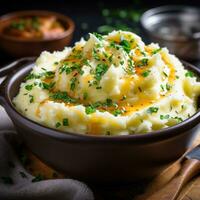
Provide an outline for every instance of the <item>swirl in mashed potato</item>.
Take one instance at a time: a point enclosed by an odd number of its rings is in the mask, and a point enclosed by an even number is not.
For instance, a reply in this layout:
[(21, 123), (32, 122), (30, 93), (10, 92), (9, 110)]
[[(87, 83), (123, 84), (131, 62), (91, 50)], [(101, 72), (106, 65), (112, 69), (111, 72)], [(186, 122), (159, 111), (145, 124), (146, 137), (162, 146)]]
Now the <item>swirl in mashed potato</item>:
[(109, 34), (104, 36), (95, 33), (89, 35), (87, 42), (83, 39), (72, 48), (67, 47), (64, 51), (51, 53), (47, 52), (43, 52), (37, 60), (32, 72), (27, 76), (25, 82), (21, 84), (19, 94), (15, 97), (13, 101), (16, 106), (17, 110), (27, 117), (43, 125), (65, 131), (84, 134), (103, 135), (125, 135), (139, 133), (144, 133), (169, 127), (181, 122), (194, 114), (197, 110), (197, 99), (200, 93), (200, 83), (191, 71), (185, 70), (182, 64), (175, 56), (170, 54), (166, 48), (161, 48), (156, 44), (145, 45), (142, 41), (140, 37), (133, 33), (121, 31), (114, 31)]

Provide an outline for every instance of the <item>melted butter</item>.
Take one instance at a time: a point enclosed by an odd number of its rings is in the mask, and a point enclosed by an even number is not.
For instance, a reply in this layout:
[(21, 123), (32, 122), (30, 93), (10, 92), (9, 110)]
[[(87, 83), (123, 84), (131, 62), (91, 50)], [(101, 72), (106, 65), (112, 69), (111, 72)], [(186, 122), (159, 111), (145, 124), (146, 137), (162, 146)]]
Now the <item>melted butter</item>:
[(42, 81), (48, 84), (52, 82), (53, 78), (46, 78)]
[[(130, 115), (130, 113), (136, 112), (150, 106), (155, 103), (159, 101), (164, 97), (163, 95), (159, 95), (159, 97), (155, 99), (147, 99), (144, 95), (143, 96), (142, 91), (137, 93), (138, 99), (138, 100), (130, 105), (131, 104), (120, 100), (118, 103), (118, 109), (126, 110), (123, 115), (126, 116), (126, 115)], [(138, 80), (134, 80), (134, 77), (132, 76), (124, 78), (124, 82), (122, 85), (121, 90), (124, 93), (120, 95), (121, 98), (129, 93), (131, 89), (131, 84), (132, 86), (135, 81), (141, 82), (144, 78), (141, 74), (149, 68), (148, 66), (143, 66), (145, 67), (135, 67), (135, 71), (139, 78)], [(172, 64), (166, 56), (161, 54), (163, 60), (170, 70), (170, 72), (168, 77), (168, 81), (171, 85), (174, 82), (175, 78), (175, 69)], [(88, 125), (88, 134), (99, 134), (99, 123), (104, 123), (94, 118), (92, 122)], [(98, 110), (103, 111), (113, 112), (117, 108), (115, 107), (98, 107)], [(76, 59), (72, 58), (69, 56), (65, 61), (76, 63), (81, 63), (80, 59)], [(92, 75), (87, 75), (83, 80), (84, 84), (88, 84), (89, 83), (87, 82), (92, 80)], [(120, 39), (119, 35), (118, 34), (114, 37), (108, 39), (119, 43)], [(152, 51), (151, 47), (145, 46), (145, 50), (149, 53), (153, 52)], [(137, 48), (135, 52), (137, 56), (141, 56), (141, 52)], [(79, 104), (87, 105), (85, 104), (89, 103), (80, 99)], [(66, 106), (74, 106), (78, 104), (75, 104), (65, 103)], [(38, 116), (40, 115), (39, 106), (35, 114)], [(41, 106), (48, 101), (48, 99), (43, 102), (40, 103), (40, 107)], [(165, 98), (170, 92), (169, 90), (165, 95)], [(74, 92), (73, 94), (69, 94), (70, 96), (74, 96)], [(45, 80), (46, 82), (50, 82), (50, 80)], [(61, 101), (55, 101), (58, 102), (63, 102)], [(60, 80), (60, 75), (59, 78)]]
[[(118, 109), (124, 109), (127, 111), (122, 115), (130, 115), (130, 113), (136, 112), (150, 106), (155, 103), (159, 101), (170, 94), (170, 91), (169, 91), (164, 95), (166, 96), (160, 95), (159, 94), (159, 98), (155, 99), (149, 99), (145, 98), (142, 94), (137, 94), (140, 95), (138, 99), (139, 99), (138, 101), (131, 105), (127, 104), (127, 105), (121, 102), (118, 103)], [(174, 84), (173, 83), (175, 79), (175, 68), (174, 68), (172, 63), (165, 57), (167, 56), (162, 56), (163, 61), (164, 61), (170, 70), (168, 80), (170, 84)], [(126, 94), (130, 91), (131, 85), (133, 83), (134, 79), (132, 78), (126, 78), (126, 79), (122, 87), (122, 92), (123, 90), (125, 95)], [(137, 75), (140, 75), (139, 78), (140, 79), (136, 81), (142, 82), (141, 81), (145, 78), (141, 76), (142, 72), (146, 71), (146, 67), (136, 67), (135, 70)], [(150, 51), (150, 49), (147, 50)], [(110, 110), (109, 108), (108, 110)]]
[(149, 54), (152, 54), (153, 50), (151, 47), (147, 46), (145, 46), (145, 52)]
[(136, 56), (139, 56), (137, 57), (142, 56), (142, 54), (140, 50), (138, 49), (136, 49), (135, 52)]
[(162, 96), (160, 96), (158, 100), (153, 100), (145, 98), (139, 100), (133, 104), (132, 105), (126, 104), (128, 105), (121, 105), (120, 104), (119, 109), (123, 109), (127, 111), (122, 114), (125, 116), (127, 116), (134, 112), (136, 112), (144, 109), (145, 108), (146, 108), (153, 104), (157, 101), (161, 100)]
[(142, 74), (142, 72), (146, 70), (146, 67), (135, 67), (135, 73), (138, 75)]

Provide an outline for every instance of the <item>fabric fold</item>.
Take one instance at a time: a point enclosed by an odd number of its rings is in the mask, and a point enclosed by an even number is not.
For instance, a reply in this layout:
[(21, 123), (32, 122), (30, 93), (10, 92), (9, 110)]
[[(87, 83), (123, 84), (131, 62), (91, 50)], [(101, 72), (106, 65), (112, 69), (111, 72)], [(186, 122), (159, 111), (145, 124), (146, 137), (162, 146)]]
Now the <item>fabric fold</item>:
[(60, 199), (65, 200), (93, 200), (94, 198), (92, 191), (83, 183), (76, 180), (70, 179), (61, 179), (47, 180), (43, 180), (39, 182), (32, 182), (34, 177), (28, 172), (24, 168), (19, 160), (15, 151), (15, 145), (19, 145), (19, 137), (17, 137), (17, 133), (15, 131), (7, 130), (1, 130), (0, 133), (0, 200), (42, 200), (46, 199), (51, 200), (56, 200)]

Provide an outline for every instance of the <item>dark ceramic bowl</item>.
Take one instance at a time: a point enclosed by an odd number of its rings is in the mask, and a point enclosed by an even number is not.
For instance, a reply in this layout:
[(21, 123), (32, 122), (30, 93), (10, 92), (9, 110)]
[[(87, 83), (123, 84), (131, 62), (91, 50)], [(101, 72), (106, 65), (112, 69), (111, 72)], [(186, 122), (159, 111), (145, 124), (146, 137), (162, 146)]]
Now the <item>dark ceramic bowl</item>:
[[(65, 46), (69, 45), (73, 36), (74, 31), (75, 27), (74, 22), (68, 17), (59, 13), (52, 12), (48, 11), (38, 10), (31, 10), (29, 11), (23, 11), (15, 12), (4, 15), (0, 17), (0, 47), (6, 52), (11, 55), (15, 57), (34, 56), (35, 56), (39, 55), (42, 51), (46, 50), (49, 51), (62, 50)], [(12, 36), (10, 36), (4, 33), (5, 28), (14, 20), (20, 17), (25, 17), (27, 16), (55, 16), (60, 23), (64, 26), (66, 30), (60, 35), (58, 37), (46, 39), (40, 38), (29, 38), (31, 39), (23, 38), (25, 39)]]
[(200, 59), (200, 9), (196, 7), (185, 6), (179, 5), (175, 5), (171, 6), (163, 6), (151, 9), (145, 12), (142, 16), (140, 21), (142, 28), (151, 42), (155, 42), (160, 44), (162, 46), (167, 47), (170, 51), (172, 53), (183, 59), (190, 60), (196, 60)]
[[(25, 58), (19, 60), (8, 66), (1, 69), (0, 74), (3, 75), (14, 67), (15, 69), (0, 86), (0, 103), (5, 109), (12, 120), (20, 136), (28, 148), (43, 161), (54, 168), (63, 172), (72, 178), (88, 182), (103, 183), (126, 183), (133, 182), (139, 179), (151, 178), (159, 173), (172, 162), (179, 158), (190, 146), (198, 130), (198, 125), (200, 121), (200, 110), (195, 114), (186, 120), (172, 127), (153, 132), (146, 134), (141, 134), (122, 136), (99, 136), (83, 135), (76, 133), (63, 132), (49, 128), (28, 119), (19, 113), (15, 108), (12, 102), (13, 97), (17, 94), (21, 83), (34, 65), (33, 59), (29, 58)], [(192, 71), (200, 77), (200, 69), (197, 68), (183, 61), (186, 68)]]

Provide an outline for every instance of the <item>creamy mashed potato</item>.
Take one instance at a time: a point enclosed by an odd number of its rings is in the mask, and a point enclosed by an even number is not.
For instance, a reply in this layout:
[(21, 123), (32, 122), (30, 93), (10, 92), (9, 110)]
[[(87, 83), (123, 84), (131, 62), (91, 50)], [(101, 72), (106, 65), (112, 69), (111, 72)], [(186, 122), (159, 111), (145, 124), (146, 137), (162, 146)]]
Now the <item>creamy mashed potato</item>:
[(197, 99), (200, 93), (200, 83), (192, 72), (185, 70), (182, 64), (175, 56), (170, 54), (166, 48), (161, 48), (156, 44), (145, 45), (139, 36), (130, 32), (118, 31), (114, 31), (109, 34), (104, 36), (95, 33), (91, 34), (87, 42), (83, 39), (75, 44), (74, 48), (66, 48), (64, 51), (51, 53), (47, 52), (43, 52), (36, 62), (32, 71), (26, 78), (25, 82), (21, 84), (19, 93), (13, 100), (17, 110), (27, 117), (43, 125), (61, 130), (84, 134), (103, 135), (125, 135), (139, 133), (144, 133), (169, 127), (181, 122), (194, 114), (197, 110)]

